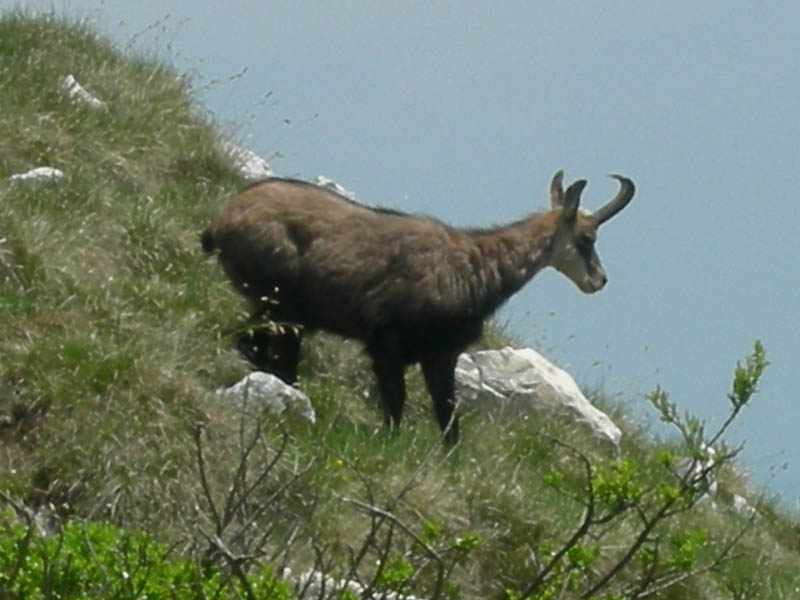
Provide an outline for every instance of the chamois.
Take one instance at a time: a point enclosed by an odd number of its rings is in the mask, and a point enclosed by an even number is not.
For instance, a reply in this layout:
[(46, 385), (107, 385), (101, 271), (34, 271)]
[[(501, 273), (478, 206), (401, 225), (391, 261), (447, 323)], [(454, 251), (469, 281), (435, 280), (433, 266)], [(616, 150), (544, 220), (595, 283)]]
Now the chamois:
[(551, 208), (503, 226), (479, 229), (456, 229), (436, 220), (387, 209), (366, 207), (312, 183), (274, 177), (250, 186), (235, 196), (202, 236), (203, 249), (209, 253), (218, 250), (220, 263), (237, 290), (249, 300), (253, 308), (249, 331), (239, 337), (238, 348), (256, 368), (274, 373), (289, 384), (295, 382), (302, 331), (323, 330), (362, 341), (377, 380), (386, 426), (395, 428), (400, 422), (405, 401), (404, 367), (419, 361), (445, 443), (454, 444), (458, 439), (458, 417), (454, 410), (454, 373), (458, 355), (481, 336), (484, 321), (540, 270), (551, 265), (569, 278), (586, 294), (600, 290), (608, 280), (594, 248), (598, 227), (622, 210), (634, 196), (634, 183), (623, 175), (611, 175), (621, 183), (617, 194), (594, 214), (579, 209), (579, 200), (587, 181), (579, 179), (563, 190), (563, 171), (556, 172), (550, 186)]

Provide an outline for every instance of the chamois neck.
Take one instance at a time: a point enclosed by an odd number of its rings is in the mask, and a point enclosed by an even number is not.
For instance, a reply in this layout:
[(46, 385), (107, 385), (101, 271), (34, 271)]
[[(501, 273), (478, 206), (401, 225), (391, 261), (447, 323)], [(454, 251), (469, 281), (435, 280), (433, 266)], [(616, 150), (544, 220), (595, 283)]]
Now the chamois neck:
[(558, 223), (558, 215), (555, 210), (533, 214), (516, 222), (494, 228), (475, 230), (469, 232), (482, 257), (475, 275), (482, 284), (484, 295), (481, 304), (482, 312), (489, 314), (502, 304), (549, 263), (552, 251), (552, 244)]

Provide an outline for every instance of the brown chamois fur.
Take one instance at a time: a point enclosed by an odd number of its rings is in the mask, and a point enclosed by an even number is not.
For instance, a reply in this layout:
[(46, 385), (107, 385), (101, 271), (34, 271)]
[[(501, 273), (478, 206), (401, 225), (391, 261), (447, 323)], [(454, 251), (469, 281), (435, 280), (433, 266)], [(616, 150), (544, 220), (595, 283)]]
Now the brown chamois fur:
[(622, 210), (634, 194), (632, 181), (616, 175), (622, 187), (614, 198), (593, 215), (577, 209), (585, 181), (579, 179), (564, 192), (560, 170), (551, 182), (551, 208), (504, 226), (482, 229), (457, 229), (430, 218), (363, 206), (333, 192), (306, 182), (275, 178), (252, 185), (234, 197), (201, 238), (206, 252), (218, 251), (220, 263), (236, 288), (253, 304), (252, 324), (268, 321), (301, 327), (254, 328), (238, 340), (241, 351), (258, 368), (274, 373), (290, 384), (295, 381), (302, 330), (320, 329), (362, 341), (372, 361), (388, 427), (399, 425), (405, 400), (404, 368), (419, 361), (438, 421), (448, 444), (458, 440), (458, 419), (454, 412), (454, 371), (458, 355), (481, 336), (484, 320), (544, 267), (554, 266), (575, 282), (587, 294), (602, 289), (607, 277), (594, 250), (597, 226)]

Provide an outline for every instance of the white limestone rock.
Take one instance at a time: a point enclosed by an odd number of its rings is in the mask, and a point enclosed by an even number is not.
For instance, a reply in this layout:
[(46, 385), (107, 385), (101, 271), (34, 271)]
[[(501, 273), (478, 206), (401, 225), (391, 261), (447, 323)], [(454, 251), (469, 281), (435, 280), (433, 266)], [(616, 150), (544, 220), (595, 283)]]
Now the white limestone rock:
[(353, 201), (357, 200), (354, 192), (342, 186), (335, 181), (323, 175), (318, 175), (313, 181), (313, 183), (321, 187), (328, 189)]
[(288, 385), (274, 375), (256, 370), (232, 386), (217, 392), (220, 396), (242, 403), (246, 403), (251, 406), (254, 404), (262, 406), (274, 415), (281, 415), (287, 410), (303, 418), (312, 423), (316, 423), (316, 415), (309, 398), (302, 392)]
[(375, 591), (365, 596), (366, 589), (356, 581), (345, 581), (332, 578), (314, 570), (310, 570), (303, 573), (295, 580), (290, 569), (285, 569), (282, 575), (286, 580), (295, 581), (295, 593), (303, 600), (316, 600), (322, 598), (334, 600), (341, 597), (349, 592), (354, 598), (373, 600), (423, 600), (415, 596), (403, 594), (391, 591)]
[(67, 93), (72, 100), (84, 104), (89, 107), (96, 110), (107, 110), (107, 104), (86, 90), (76, 79), (71, 73), (60, 79), (60, 85)]
[(705, 459), (687, 457), (680, 460), (677, 465), (676, 472), (679, 476), (699, 485), (702, 484), (706, 487), (706, 492), (698, 499), (701, 501), (712, 501), (717, 494), (718, 488), (714, 468), (716, 464), (716, 449), (703, 443), (700, 448), (706, 455)]
[(266, 160), (251, 150), (241, 147), (234, 143), (226, 141), (222, 143), (222, 150), (232, 158), (240, 174), (246, 179), (252, 181), (256, 181), (276, 176)]
[(748, 501), (746, 498), (734, 493), (730, 509), (737, 514), (744, 517), (751, 517), (758, 512)]
[(64, 178), (64, 172), (56, 168), (43, 166), (45, 167), (37, 167), (23, 173), (14, 174), (9, 177), (9, 181), (18, 182), (35, 182), (54, 181)]
[(456, 396), (461, 406), (467, 410), (476, 409), (494, 416), (503, 414), (522, 415), (530, 413), (562, 415), (586, 427), (596, 437), (618, 448), (621, 431), (606, 414), (593, 406), (584, 395), (570, 375), (554, 365), (533, 349), (528, 348), (516, 349), (508, 347), (499, 350), (493, 350), (462, 354), (459, 358), (456, 370)]

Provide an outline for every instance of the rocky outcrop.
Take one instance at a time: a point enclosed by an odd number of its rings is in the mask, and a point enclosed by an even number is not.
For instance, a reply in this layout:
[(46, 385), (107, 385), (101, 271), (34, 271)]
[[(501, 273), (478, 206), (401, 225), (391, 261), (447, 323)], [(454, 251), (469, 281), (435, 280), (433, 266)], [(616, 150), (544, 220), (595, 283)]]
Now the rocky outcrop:
[(456, 373), (457, 398), (462, 409), (480, 411), (495, 417), (505, 414), (516, 416), (532, 413), (543, 415), (552, 414), (561, 415), (585, 427), (592, 435), (617, 447), (621, 434), (620, 430), (607, 415), (592, 405), (569, 374), (554, 365), (533, 349), (528, 348), (516, 349), (507, 347), (500, 350), (491, 350), (463, 354), (459, 357)]
[(241, 147), (234, 143), (225, 141), (221, 144), (222, 149), (233, 161), (241, 176), (250, 181), (256, 181), (276, 176), (266, 160), (251, 150), (246, 148)]

